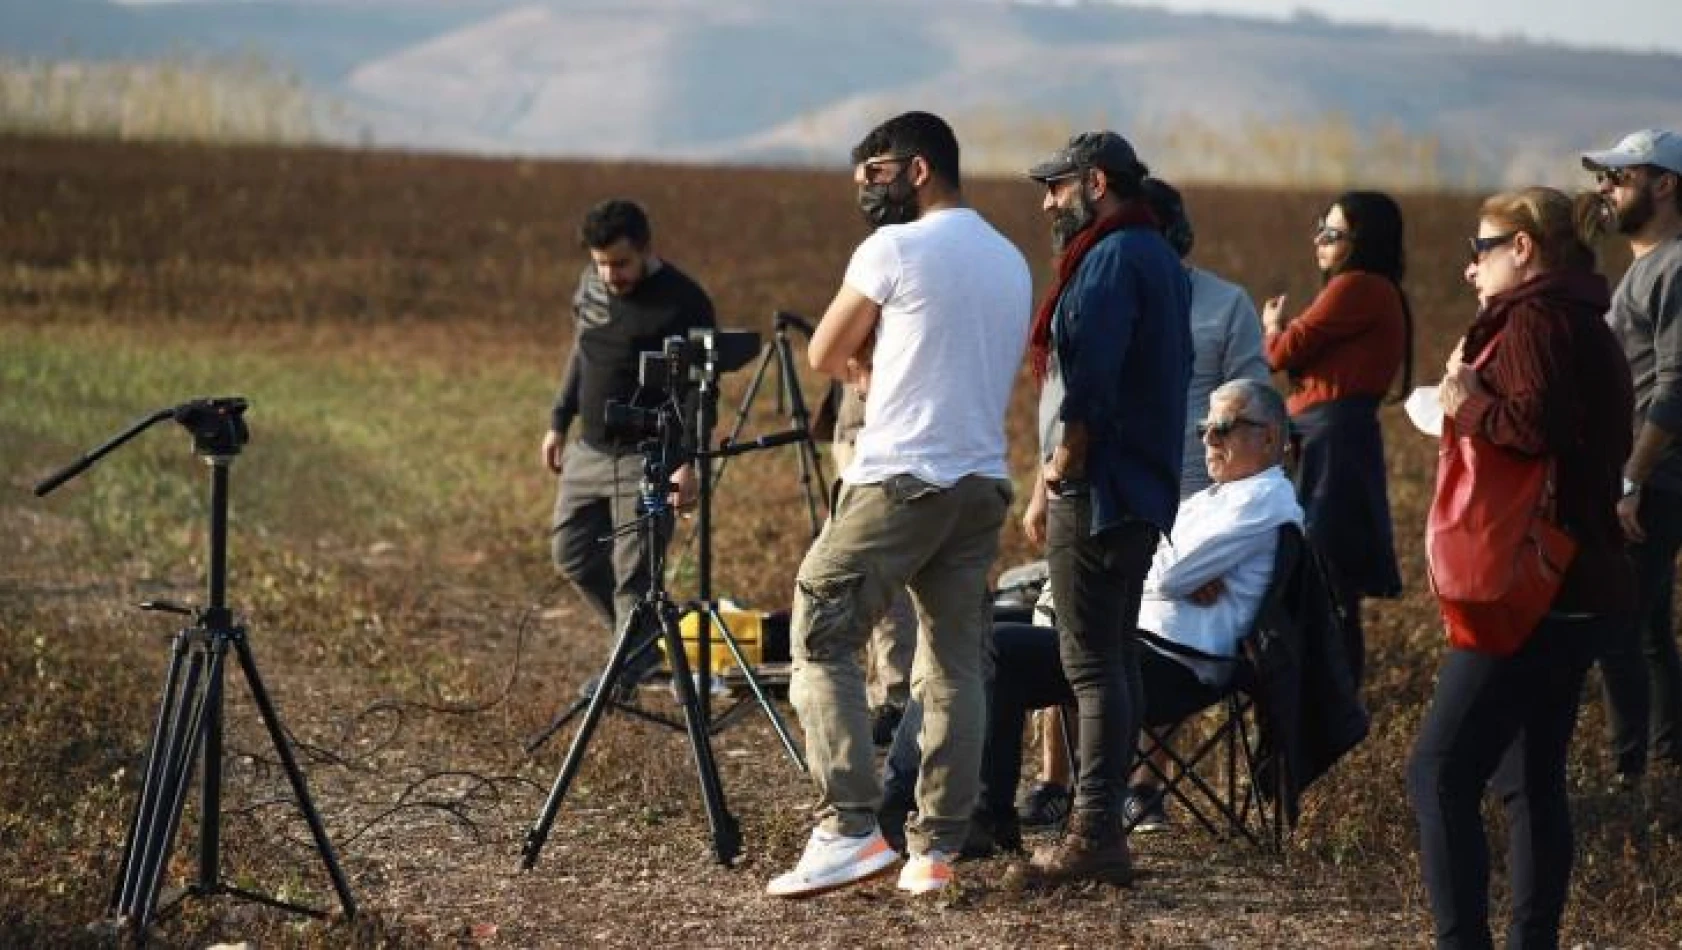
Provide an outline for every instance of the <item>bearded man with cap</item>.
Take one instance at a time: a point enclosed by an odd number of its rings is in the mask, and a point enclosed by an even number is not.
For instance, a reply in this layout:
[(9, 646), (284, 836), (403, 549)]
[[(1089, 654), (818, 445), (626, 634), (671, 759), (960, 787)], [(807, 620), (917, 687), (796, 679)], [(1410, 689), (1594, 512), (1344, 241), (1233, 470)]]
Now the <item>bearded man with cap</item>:
[(1615, 290), (1607, 321), (1626, 353), (1636, 390), (1635, 446), (1625, 465), (1619, 513), (1637, 575), (1637, 604), (1630, 628), (1606, 647), (1601, 656), (1609, 723), (1620, 787), (1637, 789), (1649, 756), (1675, 765), (1682, 762), (1682, 674), (1671, 616), (1676, 557), (1682, 546), (1682, 387), (1682, 135), (1651, 128), (1627, 135), (1611, 150), (1584, 153), (1583, 166), (1595, 174), (1605, 208), (1616, 230), (1628, 240), (1634, 259)]
[(1057, 616), (1060, 657), (1079, 710), (1079, 769), (1070, 819), (1063, 839), (1011, 870), (1015, 884), (1033, 887), (1083, 880), (1129, 883), (1133, 870), (1121, 819), (1143, 702), (1135, 635), (1145, 580), (1159, 536), (1170, 532), (1177, 510), (1193, 349), (1189, 323), (1190, 279), (1145, 199), (1146, 168), (1127, 141), (1112, 131), (1082, 133), (1027, 174), (1045, 187), (1042, 209), (1049, 215), (1056, 277), (1034, 318), (1030, 335), (1031, 364), (1041, 385), (1039, 424), (1041, 462), (1023, 524), (1030, 543), (1045, 546)]

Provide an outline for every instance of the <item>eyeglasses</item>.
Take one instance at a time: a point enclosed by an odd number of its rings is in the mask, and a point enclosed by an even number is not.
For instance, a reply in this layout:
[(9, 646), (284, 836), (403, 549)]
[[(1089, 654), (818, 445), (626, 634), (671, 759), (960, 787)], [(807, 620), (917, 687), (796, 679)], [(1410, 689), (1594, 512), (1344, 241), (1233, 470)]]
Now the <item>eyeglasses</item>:
[(1247, 426), (1261, 428), (1267, 428), (1265, 423), (1241, 417), (1213, 422), (1198, 423), (1195, 428), (1198, 438), (1203, 439), (1213, 436), (1216, 441), (1224, 441), (1234, 430)]
[(1515, 231), (1492, 236), (1467, 238), (1470, 255), (1470, 262), (1475, 263), (1480, 262), (1487, 252), (1512, 241), (1519, 232)]
[(1313, 233), (1313, 243), (1318, 246), (1330, 246), (1349, 239), (1350, 233), (1348, 229), (1319, 225)]
[(1636, 166), (1628, 167), (1607, 167), (1599, 169), (1595, 173), (1596, 184), (1603, 186), (1609, 184), (1614, 188), (1624, 186), (1632, 183)]
[(874, 182), (879, 179), (884, 169), (892, 165), (903, 165), (917, 156), (912, 155), (893, 155), (867, 159), (860, 163), (866, 182)]

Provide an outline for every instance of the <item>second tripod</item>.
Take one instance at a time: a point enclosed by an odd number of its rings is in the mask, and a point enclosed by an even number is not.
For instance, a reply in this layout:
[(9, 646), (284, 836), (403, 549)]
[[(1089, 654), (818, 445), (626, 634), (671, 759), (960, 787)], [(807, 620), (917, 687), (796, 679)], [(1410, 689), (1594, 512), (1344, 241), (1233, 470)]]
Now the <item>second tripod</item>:
[(695, 680), (691, 677), (678, 624), (678, 609), (667, 594), (663, 578), (665, 554), (660, 535), (673, 516), (666, 494), (670, 470), (662, 447), (645, 450), (645, 471), (641, 485), (640, 518), (619, 530), (640, 532), (653, 584), (622, 621), (611, 657), (591, 694), (581, 722), (538, 819), (526, 836), (522, 853), (522, 869), (533, 868), (546, 841), (559, 808), (583, 762), (586, 751), (600, 719), (622, 690), (621, 683), (633, 654), (650, 647), (646, 640), (655, 636), (664, 644), (673, 669), (673, 683), (683, 710), (684, 724), (695, 760), (717, 861), (728, 867), (740, 853), (740, 835), (736, 819), (729, 813), (711, 744), (708, 721)]

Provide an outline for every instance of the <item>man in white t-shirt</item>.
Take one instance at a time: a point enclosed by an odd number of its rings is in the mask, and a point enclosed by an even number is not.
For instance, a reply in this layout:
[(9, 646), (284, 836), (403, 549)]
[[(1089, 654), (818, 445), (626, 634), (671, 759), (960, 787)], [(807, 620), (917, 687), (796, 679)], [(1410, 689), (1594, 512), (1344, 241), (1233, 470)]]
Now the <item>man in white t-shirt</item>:
[(924, 709), (916, 818), (906, 829), (911, 858), (899, 876), (901, 889), (923, 894), (948, 887), (977, 794), (985, 727), (984, 645), (992, 627), (985, 584), (1012, 495), (1006, 462), (1004, 414), (1026, 345), (1032, 284), (1023, 255), (962, 200), (957, 140), (944, 120), (912, 111), (877, 126), (853, 151), (860, 209), (876, 230), (855, 251), (840, 288), (808, 345), (815, 369), (860, 385), (867, 391), (864, 422), (829, 520), (799, 569), (794, 601), (791, 697), (805, 730), (808, 760), (819, 794), (818, 823), (796, 867), (769, 883), (768, 894), (805, 897), (887, 872), (899, 859), (875, 823), (882, 792), (875, 766), (865, 689), (857, 658), (873, 626), (900, 587), (910, 587), (922, 620), (912, 673), (912, 694)]

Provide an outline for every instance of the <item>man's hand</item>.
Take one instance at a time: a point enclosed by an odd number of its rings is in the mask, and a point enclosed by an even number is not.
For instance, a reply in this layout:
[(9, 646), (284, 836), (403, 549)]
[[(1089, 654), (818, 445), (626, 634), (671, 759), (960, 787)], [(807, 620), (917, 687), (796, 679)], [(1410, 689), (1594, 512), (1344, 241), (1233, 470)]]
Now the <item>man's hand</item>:
[(868, 394), (872, 371), (871, 362), (855, 357), (847, 360), (845, 382), (857, 392), (857, 398), (864, 399)]
[(698, 491), (698, 484), (693, 465), (685, 464), (673, 471), (670, 481), (674, 489), (668, 497), (668, 503), (677, 508), (684, 508), (694, 504)]
[(1047, 538), (1047, 499), (1046, 486), (1043, 478), (1036, 478), (1022, 521), (1024, 533), (1030, 544), (1037, 549), (1044, 549)]
[(1226, 589), (1224, 582), (1221, 578), (1217, 577), (1191, 592), (1186, 599), (1195, 605), (1205, 607), (1212, 606)]
[(1642, 491), (1638, 487), (1635, 491), (1623, 497), (1617, 502), (1616, 509), (1618, 518), (1626, 538), (1632, 543), (1640, 543), (1645, 541), (1645, 533), (1640, 523), (1639, 514)]
[(542, 464), (555, 475), (561, 474), (564, 445), (562, 435), (552, 430), (546, 433), (542, 441), (540, 452)]

